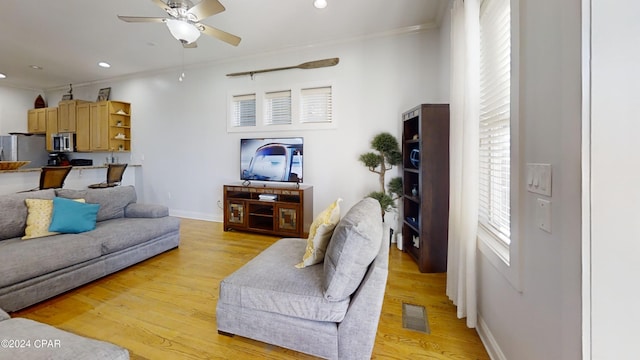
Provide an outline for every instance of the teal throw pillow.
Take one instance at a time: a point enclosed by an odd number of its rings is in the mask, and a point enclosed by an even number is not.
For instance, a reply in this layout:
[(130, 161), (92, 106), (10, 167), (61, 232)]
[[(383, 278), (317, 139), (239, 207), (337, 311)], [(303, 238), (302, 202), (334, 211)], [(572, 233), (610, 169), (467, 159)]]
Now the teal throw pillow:
[(95, 229), (97, 215), (100, 205), (96, 204), (81, 203), (73, 200), (54, 196), (53, 203), (52, 219), (49, 227), (49, 231), (64, 233), (79, 233), (89, 231)]

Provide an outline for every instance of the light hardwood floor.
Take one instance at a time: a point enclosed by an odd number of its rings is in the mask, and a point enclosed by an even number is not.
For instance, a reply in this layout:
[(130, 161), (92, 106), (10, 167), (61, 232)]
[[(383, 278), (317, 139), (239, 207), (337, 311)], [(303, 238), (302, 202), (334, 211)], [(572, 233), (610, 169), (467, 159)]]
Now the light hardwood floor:
[[(183, 219), (181, 225), (181, 243), (180, 247), (59, 296), (12, 314), (16, 316), (34, 319), (77, 334), (111, 342), (129, 349), (132, 359), (240, 359), (253, 358), (276, 359), (310, 359), (314, 357), (240, 337), (230, 337), (217, 335), (215, 310), (220, 281), (274, 242), (278, 238), (239, 232), (223, 232), (221, 223)], [(409, 256), (392, 246), (390, 253), (389, 274), (386, 293), (373, 354), (373, 359), (490, 359), (475, 330), (466, 328), (464, 320), (457, 319), (454, 307), (445, 295), (445, 274), (421, 274)], [(402, 328), (402, 302), (424, 306), (427, 311), (431, 335)]]

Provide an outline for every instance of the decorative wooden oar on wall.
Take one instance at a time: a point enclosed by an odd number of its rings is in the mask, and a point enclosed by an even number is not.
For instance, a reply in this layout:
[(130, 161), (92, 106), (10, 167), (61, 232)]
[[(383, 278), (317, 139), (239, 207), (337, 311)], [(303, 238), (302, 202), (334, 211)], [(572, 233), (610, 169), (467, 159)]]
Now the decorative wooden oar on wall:
[(331, 59), (326, 59), (307, 62), (298, 65), (285, 67), (274, 68), (251, 71), (241, 72), (227, 74), (227, 76), (238, 76), (249, 75), (253, 78), (254, 74), (269, 72), (285, 70), (292, 69), (313, 69), (334, 66), (339, 63), (339, 58), (329, 58)]

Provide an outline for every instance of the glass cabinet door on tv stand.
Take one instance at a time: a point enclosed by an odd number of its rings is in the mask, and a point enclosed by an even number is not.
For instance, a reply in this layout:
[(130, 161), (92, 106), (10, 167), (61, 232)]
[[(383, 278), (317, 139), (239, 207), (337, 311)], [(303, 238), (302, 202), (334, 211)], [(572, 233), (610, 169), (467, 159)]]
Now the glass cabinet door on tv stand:
[(300, 206), (296, 204), (280, 204), (276, 206), (276, 212), (277, 218), (275, 222), (276, 230), (279, 233), (289, 233), (293, 235), (299, 235), (301, 226), (298, 216)]
[(246, 226), (245, 207), (245, 201), (233, 200), (229, 200), (227, 207), (227, 212), (228, 222), (235, 225), (240, 226)]
[(239, 185), (224, 185), (224, 230), (241, 230), (275, 235), (304, 238), (308, 236), (308, 231), (313, 219), (313, 186), (303, 185), (298, 186), (289, 184), (260, 185)]

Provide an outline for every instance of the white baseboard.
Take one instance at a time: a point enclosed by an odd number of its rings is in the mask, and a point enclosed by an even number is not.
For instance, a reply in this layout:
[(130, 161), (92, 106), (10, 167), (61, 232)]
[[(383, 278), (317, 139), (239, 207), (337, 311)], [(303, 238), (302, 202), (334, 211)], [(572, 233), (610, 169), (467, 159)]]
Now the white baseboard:
[(505, 356), (491, 332), (486, 323), (480, 315), (478, 315), (478, 323), (477, 332), (487, 351), (489, 356), (493, 360), (507, 360), (506, 356)]
[(218, 222), (224, 222), (220, 215), (214, 215), (209, 213), (205, 213), (185, 211), (179, 210), (169, 209), (169, 215), (173, 216), (192, 219), (199, 220)]

